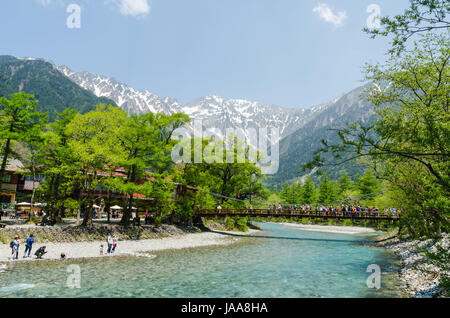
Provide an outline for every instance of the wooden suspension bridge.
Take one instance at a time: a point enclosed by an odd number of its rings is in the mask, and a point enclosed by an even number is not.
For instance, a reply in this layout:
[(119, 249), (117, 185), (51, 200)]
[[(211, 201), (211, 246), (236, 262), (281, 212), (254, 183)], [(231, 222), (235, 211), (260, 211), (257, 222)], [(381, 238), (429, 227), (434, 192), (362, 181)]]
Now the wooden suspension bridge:
[(374, 212), (365, 212), (341, 211), (337, 212), (333, 211), (317, 211), (313, 210), (307, 211), (287, 209), (273, 209), (269, 210), (265, 209), (201, 209), (195, 211), (195, 215), (201, 217), (223, 218), (228, 217), (258, 217), (267, 218), (271, 217), (288, 218), (300, 218), (323, 219), (338, 219), (363, 220), (386, 221), (391, 221), (396, 222), (400, 220), (400, 214), (396, 213)]

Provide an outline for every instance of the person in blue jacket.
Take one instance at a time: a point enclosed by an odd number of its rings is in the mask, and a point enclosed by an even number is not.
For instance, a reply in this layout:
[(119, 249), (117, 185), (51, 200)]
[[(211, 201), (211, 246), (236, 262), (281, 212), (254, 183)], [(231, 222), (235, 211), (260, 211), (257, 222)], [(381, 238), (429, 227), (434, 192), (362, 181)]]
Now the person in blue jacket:
[[(35, 241), (33, 237), (34, 235), (31, 233), (27, 239), (26, 242), (25, 250), (23, 258), (28, 257), (26, 256), (30, 257), (31, 252), (32, 248), (32, 246)], [(27, 254), (28, 251), (28, 256)]]

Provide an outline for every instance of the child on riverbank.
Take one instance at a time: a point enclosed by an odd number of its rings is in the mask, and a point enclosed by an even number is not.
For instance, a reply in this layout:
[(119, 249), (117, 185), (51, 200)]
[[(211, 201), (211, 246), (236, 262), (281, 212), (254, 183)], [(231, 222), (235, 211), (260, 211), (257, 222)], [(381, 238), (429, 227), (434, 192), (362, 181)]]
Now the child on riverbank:
[(103, 253), (103, 244), (101, 244), (100, 247), (100, 254), (102, 257)]
[(113, 254), (117, 246), (117, 237), (115, 236), (114, 235), (113, 240), (112, 251), (111, 251)]
[(19, 249), (20, 243), (19, 238), (17, 235), (14, 240), (11, 242), (10, 246), (12, 249), (12, 259), (18, 259)]

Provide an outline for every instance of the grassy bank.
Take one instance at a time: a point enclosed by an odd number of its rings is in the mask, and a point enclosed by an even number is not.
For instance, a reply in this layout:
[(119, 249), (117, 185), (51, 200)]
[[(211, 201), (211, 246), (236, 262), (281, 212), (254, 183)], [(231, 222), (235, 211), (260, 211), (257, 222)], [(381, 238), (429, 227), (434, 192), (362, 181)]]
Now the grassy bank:
[(259, 227), (251, 223), (250, 219), (246, 217), (232, 218), (226, 217), (225, 219), (221, 218), (205, 218), (203, 221), (205, 226), (213, 230), (231, 231), (242, 232), (246, 232), (250, 229), (259, 229)]

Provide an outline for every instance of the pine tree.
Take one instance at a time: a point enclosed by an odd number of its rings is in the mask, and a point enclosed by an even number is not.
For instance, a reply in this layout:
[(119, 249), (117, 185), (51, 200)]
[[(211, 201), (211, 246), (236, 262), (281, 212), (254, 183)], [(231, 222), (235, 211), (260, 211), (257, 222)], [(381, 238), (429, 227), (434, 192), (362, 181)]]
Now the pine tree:
[(357, 186), (362, 196), (372, 195), (380, 191), (380, 183), (377, 179), (373, 172), (369, 169), (366, 169), (365, 173), (358, 180)]
[(315, 203), (316, 199), (316, 190), (314, 182), (311, 177), (312, 176), (308, 176), (302, 187), (302, 203), (307, 204), (311, 204)]

